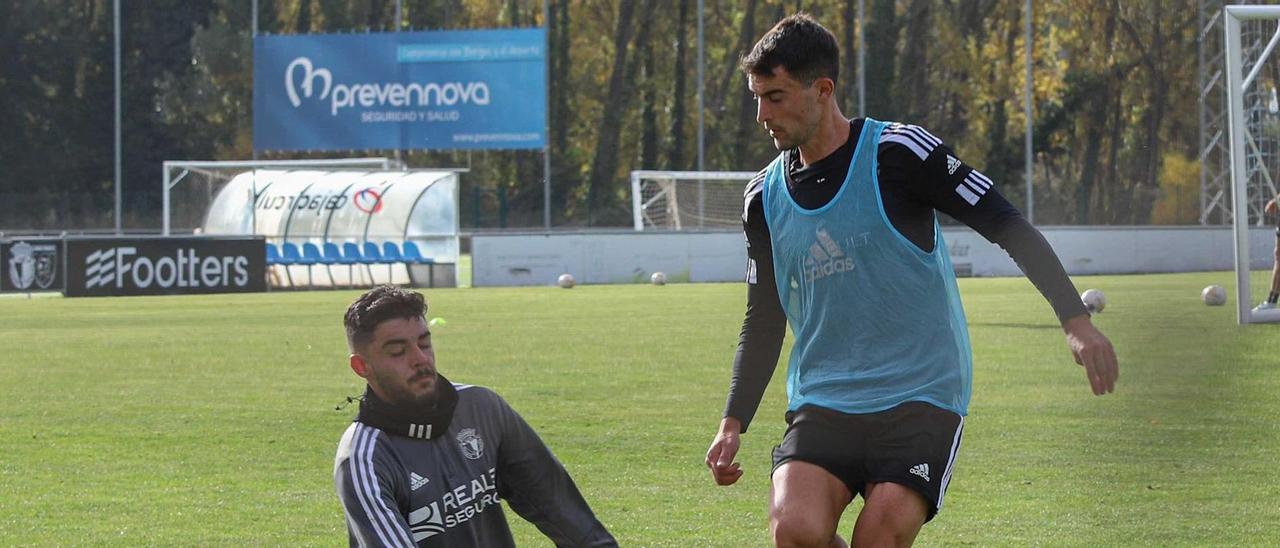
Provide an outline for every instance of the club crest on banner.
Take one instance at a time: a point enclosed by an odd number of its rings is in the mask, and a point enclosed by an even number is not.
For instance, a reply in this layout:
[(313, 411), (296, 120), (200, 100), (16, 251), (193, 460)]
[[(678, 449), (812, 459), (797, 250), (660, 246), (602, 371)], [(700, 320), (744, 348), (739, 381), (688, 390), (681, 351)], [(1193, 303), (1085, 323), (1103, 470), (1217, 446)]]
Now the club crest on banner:
[(48, 289), (53, 286), (57, 276), (58, 262), (58, 246), (54, 244), (33, 244), (26, 242), (19, 242), (9, 247), (9, 281), (13, 288), (19, 290)]

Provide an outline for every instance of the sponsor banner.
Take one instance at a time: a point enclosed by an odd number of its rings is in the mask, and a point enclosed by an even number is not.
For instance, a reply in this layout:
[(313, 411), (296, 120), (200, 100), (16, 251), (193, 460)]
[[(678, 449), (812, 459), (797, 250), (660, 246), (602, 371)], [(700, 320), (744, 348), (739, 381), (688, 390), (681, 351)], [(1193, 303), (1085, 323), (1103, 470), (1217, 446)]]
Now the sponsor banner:
[(258, 150), (444, 149), (540, 149), (546, 144), (546, 84), (545, 29), (519, 29), (278, 36), (257, 36), (254, 43), (254, 147)]
[(66, 296), (107, 296), (192, 294), (265, 291), (265, 242), (263, 238), (91, 238), (66, 240)]
[(14, 239), (0, 244), (0, 291), (21, 292), (50, 291), (62, 291), (64, 282), (63, 245), (61, 240), (37, 239)]

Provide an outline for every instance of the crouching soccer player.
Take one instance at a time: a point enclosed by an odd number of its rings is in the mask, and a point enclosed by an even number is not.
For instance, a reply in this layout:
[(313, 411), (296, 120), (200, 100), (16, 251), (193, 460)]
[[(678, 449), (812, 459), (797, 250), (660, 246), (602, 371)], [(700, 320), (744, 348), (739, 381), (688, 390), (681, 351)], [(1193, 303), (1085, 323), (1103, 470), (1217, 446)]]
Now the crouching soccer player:
[(344, 321), (350, 350), (350, 368), (368, 382), (357, 417), (341, 438), (335, 459), (335, 485), (344, 508), (351, 546), (490, 547), (515, 546), (499, 500), (506, 500), (513, 510), (532, 523), (558, 546), (618, 546), (615, 540), (594, 515), (567, 472), (529, 425), (501, 397), (486, 388), (452, 383), (436, 370), (431, 334), (425, 321), (426, 305), (422, 294), (384, 285), (365, 293), (348, 308)]

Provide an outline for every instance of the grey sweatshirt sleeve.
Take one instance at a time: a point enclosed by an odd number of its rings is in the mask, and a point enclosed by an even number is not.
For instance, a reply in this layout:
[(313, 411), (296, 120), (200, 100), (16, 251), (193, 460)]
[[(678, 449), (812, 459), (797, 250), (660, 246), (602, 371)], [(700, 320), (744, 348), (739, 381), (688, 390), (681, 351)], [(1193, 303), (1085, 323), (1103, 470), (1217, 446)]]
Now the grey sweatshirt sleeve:
[(533, 524), (558, 547), (615, 547), (618, 543), (596, 518), (566, 470), (523, 418), (495, 394), (502, 434), (499, 448), (497, 478), (499, 494), (517, 514)]
[(378, 451), (378, 438), (383, 435), (378, 429), (354, 422), (342, 439), (335, 463), (335, 488), (344, 508), (351, 546), (416, 547), (408, 524), (400, 511), (396, 494), (404, 491), (405, 486), (400, 484), (402, 474), (392, 474), (393, 465), (384, 451)]

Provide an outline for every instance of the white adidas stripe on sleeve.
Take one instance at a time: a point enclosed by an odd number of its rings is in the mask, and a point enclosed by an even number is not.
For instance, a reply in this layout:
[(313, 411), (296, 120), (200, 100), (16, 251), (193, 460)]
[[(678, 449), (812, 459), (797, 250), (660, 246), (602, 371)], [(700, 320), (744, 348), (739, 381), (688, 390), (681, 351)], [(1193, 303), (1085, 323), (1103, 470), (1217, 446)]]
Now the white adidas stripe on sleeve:
[(990, 179), (976, 170), (971, 170), (965, 177), (962, 183), (956, 187), (956, 191), (965, 201), (971, 205), (975, 205), (979, 200), (993, 185)]
[(919, 126), (894, 123), (887, 126), (883, 131), (881, 137), (881, 143), (895, 143), (903, 145), (914, 153), (923, 161), (942, 141)]
[(385, 546), (414, 546), (415, 544), (404, 531), (398, 529), (394, 523), (396, 514), (382, 502), (373, 464), (373, 454), (378, 433), (377, 429), (360, 425), (357, 432), (355, 447), (350, 463), (352, 480), (358, 499), (381, 543)]
[(895, 143), (903, 145), (916, 155), (922, 162), (928, 157), (929, 151), (927, 151), (918, 143), (909, 137), (904, 135), (892, 134), (882, 134), (881, 139), (881, 143)]
[(963, 184), (960, 184), (954, 189), (965, 201), (971, 205), (975, 205), (979, 201), (980, 197)]
[(972, 170), (966, 177), (966, 179), (976, 183), (984, 190), (990, 189), (993, 185), (991, 180), (977, 170)]

